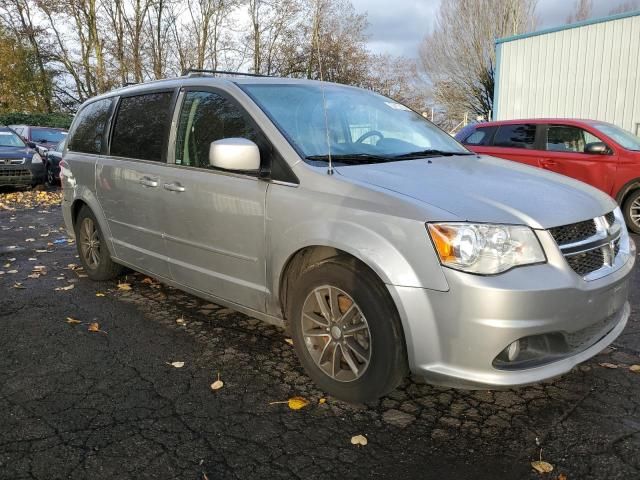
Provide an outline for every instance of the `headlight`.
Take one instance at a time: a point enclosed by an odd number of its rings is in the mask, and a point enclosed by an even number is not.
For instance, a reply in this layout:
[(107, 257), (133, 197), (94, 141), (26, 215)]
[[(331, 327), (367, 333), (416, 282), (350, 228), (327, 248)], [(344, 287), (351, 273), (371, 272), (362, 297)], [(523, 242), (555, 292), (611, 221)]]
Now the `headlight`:
[(539, 242), (535, 234), (529, 227), (523, 226), (459, 223), (429, 223), (427, 227), (443, 266), (467, 272), (487, 275), (501, 273), (514, 267), (545, 262), (546, 258)]
[(34, 164), (40, 164), (42, 163), (42, 159), (40, 155), (38, 153), (34, 153), (33, 158), (32, 156), (31, 163)]

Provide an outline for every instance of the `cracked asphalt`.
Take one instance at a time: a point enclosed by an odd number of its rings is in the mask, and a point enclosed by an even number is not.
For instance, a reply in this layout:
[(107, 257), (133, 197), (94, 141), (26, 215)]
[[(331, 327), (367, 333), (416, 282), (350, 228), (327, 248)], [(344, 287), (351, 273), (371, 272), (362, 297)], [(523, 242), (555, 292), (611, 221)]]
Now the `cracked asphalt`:
[[(462, 391), (429, 386), (418, 378), (407, 379), (401, 387), (376, 403), (353, 406), (325, 396), (304, 374), (282, 330), (129, 272), (118, 281), (131, 284), (131, 291), (119, 290), (116, 282), (92, 282), (69, 264), (77, 264), (75, 244), (67, 242), (59, 206), (0, 211), (0, 301), (0, 479), (126, 479), (328, 478), (513, 479), (640, 479), (640, 373), (632, 373), (627, 366), (640, 363), (639, 276), (637, 269), (631, 291), (632, 317), (625, 331), (611, 348), (557, 380), (509, 391)], [(297, 395), (307, 398), (311, 404), (298, 412), (284, 404), (269, 404)], [(551, 474), (538, 475), (529, 464), (541, 457), (555, 467)], [(360, 433), (369, 439), (365, 447), (351, 445), (350, 438)], [(46, 275), (30, 279), (34, 265), (46, 267)], [(225, 387), (214, 392), (209, 386), (219, 375)], [(91, 322), (98, 322), (102, 332), (87, 331)], [(168, 362), (185, 361), (184, 368), (173, 368)], [(67, 316), (80, 321), (79, 325), (66, 323)], [(601, 362), (619, 366), (615, 369), (601, 367)]]

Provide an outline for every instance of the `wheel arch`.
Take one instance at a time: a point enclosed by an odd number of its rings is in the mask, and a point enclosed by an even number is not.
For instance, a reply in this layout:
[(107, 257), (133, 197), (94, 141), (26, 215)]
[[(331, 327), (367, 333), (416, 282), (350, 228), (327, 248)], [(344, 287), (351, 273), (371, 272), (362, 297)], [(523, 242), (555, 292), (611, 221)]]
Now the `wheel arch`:
[(615, 197), (616, 202), (622, 207), (626, 199), (634, 191), (640, 189), (640, 176), (627, 182), (618, 192)]
[(98, 222), (100, 229), (103, 233), (108, 250), (111, 256), (116, 256), (114, 247), (112, 242), (112, 238), (107, 221), (96, 197), (89, 191), (86, 189), (89, 195), (76, 195), (76, 197), (73, 201), (70, 209), (71, 219), (75, 235), (75, 227), (78, 215), (81, 209), (85, 206), (90, 209)]

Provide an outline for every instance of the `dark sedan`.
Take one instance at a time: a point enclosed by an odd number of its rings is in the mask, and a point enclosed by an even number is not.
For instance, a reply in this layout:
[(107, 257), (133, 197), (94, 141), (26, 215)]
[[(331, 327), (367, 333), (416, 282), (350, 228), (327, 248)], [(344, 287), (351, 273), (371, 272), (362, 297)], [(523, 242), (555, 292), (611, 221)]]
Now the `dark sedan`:
[(34, 149), (29, 147), (14, 131), (6, 127), (0, 127), (0, 185), (21, 186), (34, 186), (43, 182), (45, 170), (42, 158)]

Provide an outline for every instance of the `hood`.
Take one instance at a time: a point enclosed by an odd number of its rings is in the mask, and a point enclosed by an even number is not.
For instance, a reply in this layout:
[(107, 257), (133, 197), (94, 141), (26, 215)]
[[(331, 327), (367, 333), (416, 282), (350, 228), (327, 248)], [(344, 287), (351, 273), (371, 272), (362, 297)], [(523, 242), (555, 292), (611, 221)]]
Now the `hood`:
[[(609, 196), (588, 185), (564, 176), (533, 167), (488, 156), (474, 156), (443, 157), (376, 164), (335, 167), (339, 174), (350, 179), (394, 191), (451, 213), (460, 221), (517, 224), (524, 224), (536, 228), (548, 228), (573, 223), (603, 215), (613, 210), (617, 205)], [(451, 218), (434, 218), (429, 220), (454, 220)]]
[(11, 158), (11, 159), (18, 158), (27, 158), (33, 155), (33, 151), (27, 147), (8, 147), (0, 146), (0, 159)]

